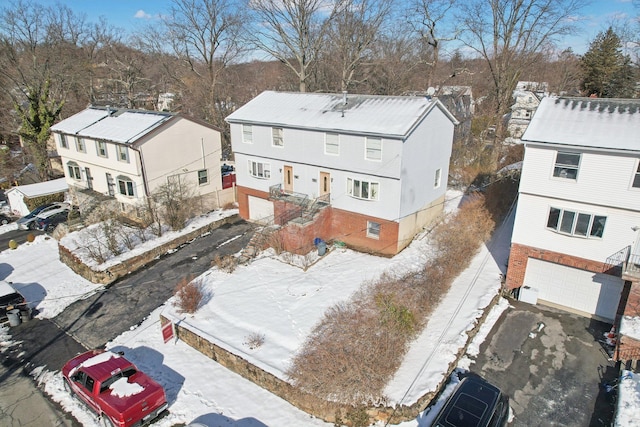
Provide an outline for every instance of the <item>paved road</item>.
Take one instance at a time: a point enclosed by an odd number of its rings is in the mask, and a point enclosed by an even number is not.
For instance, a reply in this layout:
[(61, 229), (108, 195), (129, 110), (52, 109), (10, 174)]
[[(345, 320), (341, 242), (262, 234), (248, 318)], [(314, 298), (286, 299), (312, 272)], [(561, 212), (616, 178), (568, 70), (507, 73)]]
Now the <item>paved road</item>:
[[(198, 276), (210, 268), (214, 257), (238, 252), (247, 244), (253, 233), (253, 227), (244, 221), (240, 220), (233, 224), (227, 224), (183, 246), (175, 253), (163, 256), (144, 268), (120, 280), (103, 292), (73, 304), (51, 321), (34, 319), (11, 329), (12, 341), (21, 343), (1, 356), (3, 362), (0, 368), (0, 384), (2, 401), (0, 413), (0, 425), (40, 426), (77, 425), (74, 421), (50, 403), (45, 406), (38, 399), (42, 399), (32, 380), (30, 391), (24, 392), (25, 383), (15, 380), (33, 367), (45, 366), (50, 370), (59, 370), (67, 360), (85, 349), (102, 347), (105, 343), (139, 323), (172, 295), (177, 282), (188, 275)], [(12, 420), (28, 420), (31, 415), (41, 412), (40, 418), (33, 422), (17, 422), (3, 423), (3, 417), (8, 417)], [(33, 399), (23, 400), (25, 394), (33, 395)], [(42, 422), (43, 418), (52, 421)]]
[(515, 417), (511, 426), (610, 426), (613, 415), (613, 396), (605, 391), (601, 384), (613, 380), (617, 371), (599, 341), (603, 339), (603, 334), (610, 329), (610, 325), (557, 310), (512, 301), (514, 308), (506, 310), (480, 349), (480, 354), (471, 369), (498, 386), (509, 395), (511, 408)]

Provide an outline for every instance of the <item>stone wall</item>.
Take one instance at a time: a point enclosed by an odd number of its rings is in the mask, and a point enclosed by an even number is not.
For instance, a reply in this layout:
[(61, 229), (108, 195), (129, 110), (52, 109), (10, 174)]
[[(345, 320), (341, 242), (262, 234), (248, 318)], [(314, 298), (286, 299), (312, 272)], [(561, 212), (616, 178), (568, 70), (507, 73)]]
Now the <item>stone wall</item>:
[(144, 253), (129, 259), (123, 261), (103, 271), (94, 270), (85, 264), (67, 248), (59, 244), (58, 247), (60, 260), (70, 268), (77, 274), (92, 282), (107, 285), (112, 283), (118, 279), (146, 265), (158, 257), (165, 254), (169, 251), (177, 248), (185, 243), (225, 224), (233, 223), (239, 220), (239, 216), (237, 214), (225, 218), (192, 231), (160, 246), (155, 247)]
[[(240, 357), (224, 349), (196, 333), (180, 323), (175, 323), (174, 328), (176, 337), (208, 357), (230, 370), (251, 381), (270, 392), (286, 400), (293, 405), (311, 415), (322, 419), (328, 422), (335, 422), (337, 414), (344, 422), (348, 422), (347, 413), (354, 408), (350, 406), (323, 400), (307, 393)], [(496, 295), (488, 306), (474, 328), (467, 332), (468, 337), (466, 345), (460, 349), (455, 360), (449, 366), (448, 371), (439, 384), (436, 391), (427, 393), (410, 406), (400, 405), (396, 407), (384, 406), (370, 406), (365, 408), (372, 422), (378, 420), (395, 424), (414, 419), (419, 415), (447, 383), (460, 358), (464, 355), (469, 344), (484, 322), (492, 307), (499, 301), (500, 295)], [(161, 314), (160, 318), (162, 326), (171, 321)]]

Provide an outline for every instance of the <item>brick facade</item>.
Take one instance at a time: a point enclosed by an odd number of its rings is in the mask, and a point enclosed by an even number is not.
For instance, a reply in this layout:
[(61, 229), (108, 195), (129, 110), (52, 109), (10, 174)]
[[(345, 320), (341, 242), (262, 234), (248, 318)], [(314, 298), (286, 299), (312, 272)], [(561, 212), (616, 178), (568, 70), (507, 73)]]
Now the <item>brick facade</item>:
[(528, 258), (533, 258), (597, 273), (607, 273), (609, 267), (604, 263), (556, 252), (513, 243), (512, 242), (509, 258), (509, 263), (507, 272), (506, 285), (508, 289), (513, 289), (521, 287), (523, 285)]
[[(364, 252), (374, 253), (385, 256), (392, 256), (398, 253), (403, 246), (399, 247), (398, 243), (399, 235), (399, 223), (379, 218), (338, 209), (330, 206), (321, 210), (315, 221), (311, 224), (302, 225), (285, 221), (286, 225), (279, 233), (284, 250), (294, 253), (304, 254), (313, 249), (313, 241), (317, 237), (327, 241), (342, 241), (352, 248)], [(268, 200), (269, 193), (252, 189), (247, 187), (237, 186), (237, 196), (239, 207), (239, 215), (244, 219), (249, 219), (248, 197), (253, 196)], [(289, 212), (293, 218), (300, 215), (294, 211), (301, 208), (294, 204), (278, 200), (274, 200), (274, 219), (282, 218)], [(367, 224), (368, 220), (380, 224), (380, 233), (378, 238), (368, 237), (367, 232)]]

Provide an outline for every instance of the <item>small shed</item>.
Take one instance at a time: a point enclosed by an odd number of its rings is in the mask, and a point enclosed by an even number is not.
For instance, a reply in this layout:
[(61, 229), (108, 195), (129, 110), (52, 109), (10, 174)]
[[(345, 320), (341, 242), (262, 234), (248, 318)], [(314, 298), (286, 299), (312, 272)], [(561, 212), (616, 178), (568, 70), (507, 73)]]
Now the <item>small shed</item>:
[(68, 191), (68, 186), (64, 177), (58, 179), (32, 184), (17, 186), (11, 188), (5, 192), (7, 200), (12, 210), (15, 214), (23, 216), (29, 213), (30, 211), (26, 204), (25, 199), (44, 196), (59, 193), (63, 193)]

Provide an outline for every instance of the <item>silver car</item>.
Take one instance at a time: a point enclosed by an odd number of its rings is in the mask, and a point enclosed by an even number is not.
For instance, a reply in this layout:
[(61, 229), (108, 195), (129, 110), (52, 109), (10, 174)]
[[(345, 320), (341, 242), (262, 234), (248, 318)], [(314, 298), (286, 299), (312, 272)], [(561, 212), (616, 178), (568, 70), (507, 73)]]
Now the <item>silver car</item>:
[(59, 212), (66, 209), (67, 211), (70, 207), (70, 204), (65, 202), (56, 202), (39, 206), (26, 215), (16, 221), (18, 228), (23, 229), (28, 229), (32, 228), (37, 216), (44, 214), (50, 211), (56, 210)]

